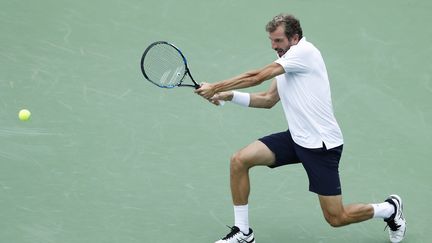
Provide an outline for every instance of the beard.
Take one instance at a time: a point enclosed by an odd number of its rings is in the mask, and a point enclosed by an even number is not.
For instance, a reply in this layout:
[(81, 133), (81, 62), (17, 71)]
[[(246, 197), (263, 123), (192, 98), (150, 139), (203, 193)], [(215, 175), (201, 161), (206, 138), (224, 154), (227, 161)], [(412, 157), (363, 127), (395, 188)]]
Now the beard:
[(277, 53), (278, 56), (281, 57), (289, 50), (289, 47), (285, 49), (281, 48), (276, 48), (274, 49)]

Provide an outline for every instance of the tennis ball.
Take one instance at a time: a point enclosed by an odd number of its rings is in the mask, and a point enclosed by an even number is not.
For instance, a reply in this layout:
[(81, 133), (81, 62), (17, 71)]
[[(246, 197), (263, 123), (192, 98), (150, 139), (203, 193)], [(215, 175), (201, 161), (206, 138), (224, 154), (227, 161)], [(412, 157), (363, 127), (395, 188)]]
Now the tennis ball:
[(21, 121), (25, 121), (29, 120), (30, 116), (31, 116), (31, 112), (30, 111), (26, 109), (22, 109), (21, 111), (20, 109), (18, 116)]

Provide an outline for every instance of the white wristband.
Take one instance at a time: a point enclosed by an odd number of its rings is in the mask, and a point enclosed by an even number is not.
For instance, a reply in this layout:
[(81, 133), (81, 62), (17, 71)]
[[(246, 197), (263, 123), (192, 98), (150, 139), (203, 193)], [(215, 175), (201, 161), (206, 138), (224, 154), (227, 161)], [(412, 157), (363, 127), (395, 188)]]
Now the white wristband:
[(233, 96), (231, 102), (245, 107), (249, 107), (250, 101), (250, 94), (248, 93), (241, 92), (235, 91), (231, 91), (233, 92)]

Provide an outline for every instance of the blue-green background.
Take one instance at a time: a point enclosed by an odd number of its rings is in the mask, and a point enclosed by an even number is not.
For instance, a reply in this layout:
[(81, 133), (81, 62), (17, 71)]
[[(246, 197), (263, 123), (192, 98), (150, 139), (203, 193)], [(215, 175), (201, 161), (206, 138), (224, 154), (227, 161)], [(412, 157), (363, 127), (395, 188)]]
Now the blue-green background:
[[(166, 40), (175, 43), (187, 56), (192, 73), (199, 82), (220, 80), (269, 63), (276, 59), (263, 26), (275, 15), (282, 12), (292, 13), (300, 19), (306, 37), (320, 49), (325, 59), (331, 81), (335, 112), (344, 133), (345, 147), (340, 169), (345, 203), (362, 202), (381, 202), (388, 194), (397, 193), (404, 199), (408, 230), (406, 242), (429, 242), (430, 201), (432, 197), (431, 175), (432, 113), (432, 28), (432, 2), (424, 0), (342, 1), (300, 0), (296, 1), (198, 0), (122, 0), (90, 1), (42, 0), (38, 1), (0, 0), (0, 242), (29, 243), (95, 243), (176, 242), (193, 243), (212, 242), (225, 234), (233, 220), (229, 186), (229, 158), (231, 154), (261, 136), (287, 128), (280, 104), (271, 110), (247, 109), (230, 104), (220, 107), (212, 106), (188, 89), (162, 90), (144, 80), (140, 72), (139, 60), (145, 47), (153, 41)], [(323, 219), (316, 196), (308, 191), (307, 176), (300, 165), (273, 170), (255, 168), (251, 172), (250, 220), (258, 242), (332, 242), (389, 242), (380, 219), (333, 230)], [(33, 112), (29, 122), (18, 121), (17, 114), (23, 107)], [(249, 92), (267, 89), (269, 83), (265, 83)]]

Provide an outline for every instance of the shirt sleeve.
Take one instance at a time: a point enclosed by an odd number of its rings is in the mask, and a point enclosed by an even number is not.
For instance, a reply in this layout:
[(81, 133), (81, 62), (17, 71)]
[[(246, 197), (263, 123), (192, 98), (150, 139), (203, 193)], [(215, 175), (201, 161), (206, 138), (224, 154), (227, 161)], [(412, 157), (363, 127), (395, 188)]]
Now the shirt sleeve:
[(307, 70), (308, 65), (306, 65), (304, 56), (301, 51), (297, 48), (293, 47), (291, 47), (291, 49), (287, 51), (287, 53), (283, 56), (276, 60), (275, 62), (281, 65), (284, 69), (286, 73), (293, 73), (297, 72), (299, 73), (308, 71)]

